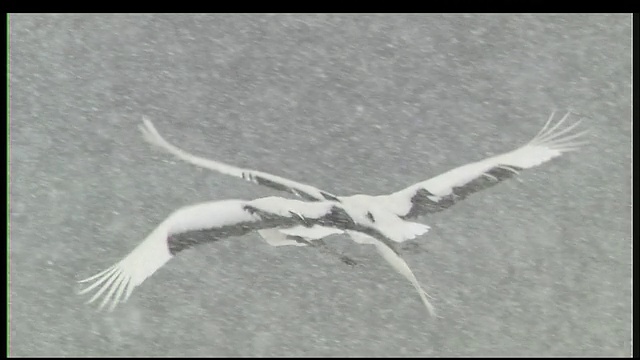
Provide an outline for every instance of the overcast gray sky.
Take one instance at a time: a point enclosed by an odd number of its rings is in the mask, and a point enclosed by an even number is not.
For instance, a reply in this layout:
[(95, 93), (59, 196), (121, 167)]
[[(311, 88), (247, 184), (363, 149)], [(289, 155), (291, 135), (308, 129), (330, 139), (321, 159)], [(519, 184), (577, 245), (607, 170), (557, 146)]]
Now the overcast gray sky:
[[(10, 227), (10, 354), (17, 356), (153, 356), (630, 356), (631, 348), (631, 15), (224, 15), (10, 15)], [(342, 195), (388, 193), (447, 170), (519, 146), (535, 135), (553, 109), (573, 109), (586, 116), (590, 145), (472, 197), (444, 212), (419, 219), (432, 229), (400, 251), (430, 295), (441, 319), (430, 319), (412, 286), (381, 259), (374, 249), (337, 236), (327, 242), (360, 263), (354, 268), (308, 247), (268, 247), (256, 233), (185, 251), (137, 288), (129, 302), (106, 315), (84, 305), (76, 281), (114, 264), (131, 250), (176, 207), (201, 201), (234, 198), (250, 199), (279, 193), (182, 163), (144, 143), (137, 128), (143, 115), (151, 118), (164, 137), (186, 149), (219, 160), (296, 179)]]

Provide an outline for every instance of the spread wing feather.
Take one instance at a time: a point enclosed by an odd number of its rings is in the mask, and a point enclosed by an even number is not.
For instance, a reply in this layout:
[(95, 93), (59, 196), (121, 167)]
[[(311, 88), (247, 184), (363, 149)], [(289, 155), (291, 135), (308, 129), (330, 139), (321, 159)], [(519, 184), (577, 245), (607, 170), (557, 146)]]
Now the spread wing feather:
[(143, 118), (143, 123), (140, 127), (145, 139), (149, 142), (167, 151), (182, 160), (197, 166), (216, 171), (220, 173), (242, 179), (250, 182), (277, 190), (286, 192), (310, 201), (327, 200), (339, 201), (335, 195), (312, 186), (264, 172), (236, 167), (225, 163), (197, 156), (179, 148), (165, 140), (155, 128), (153, 124), (150, 120)]
[(446, 209), (470, 195), (497, 184), (519, 174), (520, 170), (532, 168), (559, 156), (564, 153), (575, 150), (586, 143), (580, 139), (589, 131), (572, 132), (581, 123), (581, 119), (568, 126), (563, 127), (570, 116), (571, 111), (564, 115), (558, 122), (554, 123), (555, 112), (553, 112), (542, 129), (530, 142), (515, 150), (472, 163), (461, 166), (422, 182), (417, 183), (399, 191), (388, 195), (383, 195), (375, 197), (392, 211), (403, 218), (412, 218)]

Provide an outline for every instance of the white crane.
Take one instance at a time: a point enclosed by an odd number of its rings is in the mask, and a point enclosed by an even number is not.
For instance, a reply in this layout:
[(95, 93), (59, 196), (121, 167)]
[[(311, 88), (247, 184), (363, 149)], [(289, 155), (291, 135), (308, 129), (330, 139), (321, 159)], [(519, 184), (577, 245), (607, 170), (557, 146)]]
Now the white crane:
[(127, 300), (135, 288), (182, 250), (203, 243), (216, 241), (231, 236), (240, 236), (256, 230), (271, 246), (306, 246), (317, 240), (336, 234), (348, 234), (356, 243), (373, 245), (387, 262), (413, 285), (430, 314), (435, 314), (425, 292), (406, 263), (395, 250), (394, 245), (424, 234), (429, 230), (429, 226), (408, 220), (445, 209), (470, 195), (516, 175), (519, 171), (539, 165), (566, 152), (575, 150), (586, 142), (580, 140), (588, 131), (572, 132), (582, 120), (563, 127), (572, 112), (568, 112), (554, 124), (554, 111), (540, 132), (528, 143), (512, 151), (459, 167), (391, 194), (374, 196), (366, 195), (338, 196), (312, 186), (263, 172), (241, 168), (193, 155), (167, 142), (148, 119), (143, 119), (141, 129), (147, 141), (166, 150), (181, 159), (192, 164), (292, 194), (307, 201), (277, 197), (267, 197), (254, 200), (228, 200), (209, 202), (183, 207), (174, 212), (149, 234), (145, 240), (122, 260), (109, 268), (89, 278), (79, 281), (90, 283), (80, 294), (96, 291), (89, 303), (102, 297), (101, 308), (108, 304), (110, 309)]

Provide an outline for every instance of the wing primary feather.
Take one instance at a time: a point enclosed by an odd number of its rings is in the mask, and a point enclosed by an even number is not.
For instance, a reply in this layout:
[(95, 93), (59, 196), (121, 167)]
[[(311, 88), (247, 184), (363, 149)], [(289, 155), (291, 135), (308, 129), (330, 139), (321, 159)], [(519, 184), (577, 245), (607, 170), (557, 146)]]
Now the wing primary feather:
[(123, 291), (127, 289), (127, 298), (135, 287), (139, 285), (167, 262), (172, 256), (169, 252), (167, 242), (167, 227), (164, 223), (150, 233), (148, 237), (123, 259), (105, 271), (104, 271), (84, 280), (94, 282), (86, 288), (78, 293), (82, 295), (97, 289), (95, 293), (87, 303), (92, 303), (102, 296), (104, 297), (98, 309), (101, 309), (105, 307), (109, 300), (113, 301), (110, 307), (112, 309), (118, 304)]
[(91, 281), (101, 276), (117, 267), (118, 264), (116, 264), (104, 270), (99, 273), (92, 276), (88, 278), (77, 281), (80, 283), (83, 283)]
[(552, 148), (552, 149), (561, 153), (578, 150), (582, 148), (586, 145), (588, 145), (588, 142), (577, 142), (575, 143), (571, 143), (555, 145)]
[(126, 303), (132, 294), (134, 289), (135, 289), (135, 284), (134, 286), (131, 282), (131, 280), (129, 277), (127, 284), (126, 293), (124, 299), (121, 301)]
[(544, 132), (537, 137), (539, 139), (533, 139), (536, 140), (540, 140), (551, 134), (567, 120), (571, 113), (569, 110), (560, 120), (560, 121), (555, 124), (549, 129)]
[[(242, 235), (250, 231), (277, 226), (293, 226), (305, 222), (307, 216), (322, 217), (332, 204), (328, 202), (313, 202), (309, 203), (298, 200), (270, 197), (249, 202), (242, 200), (228, 200), (208, 202), (183, 207), (175, 211), (145, 238), (138, 246), (119, 262), (95, 275), (81, 281), (90, 283), (78, 293), (82, 295), (94, 291), (93, 295), (87, 303), (92, 303), (100, 299), (99, 310), (107, 307), (111, 310), (119, 303), (127, 301), (135, 288), (152, 275), (174, 256), (170, 243), (174, 238), (182, 236), (187, 243), (180, 245), (180, 250), (189, 246), (233, 236)], [(263, 208), (262, 212), (250, 211), (250, 203)], [(195, 234), (195, 241), (186, 241), (191, 234)], [(287, 208), (296, 210), (286, 214)]]
[[(568, 120), (574, 112), (569, 111), (556, 121), (556, 111), (554, 110), (538, 134), (523, 146), (509, 152), (457, 167), (437, 176), (415, 184), (389, 195), (381, 196), (393, 211), (403, 218), (413, 217), (446, 209), (470, 194), (487, 188), (498, 182), (489, 183), (485, 178), (494, 177), (501, 181), (511, 177), (496, 171), (502, 169), (517, 175), (521, 170), (534, 167), (546, 162), (566, 152), (578, 150), (589, 142), (583, 139), (590, 130), (575, 131), (583, 121), (582, 117), (569, 125)], [(435, 199), (432, 195), (438, 195)], [(454, 195), (463, 195), (458, 197)]]
[[(571, 140), (573, 140), (581, 138), (590, 133), (590, 130), (585, 130), (578, 133), (566, 136), (562, 138), (553, 140), (554, 141), (547, 141), (543, 143), (537, 144), (540, 145), (545, 145), (551, 147), (561, 146), (565, 144), (572, 144)], [(581, 144), (586, 144), (589, 142), (585, 140), (582, 141), (576, 143)]]
[(104, 271), (99, 274), (101, 274), (99, 278), (96, 278), (96, 276), (91, 277), (97, 279), (96, 281), (89, 286), (79, 292), (79, 295), (82, 295), (90, 291), (99, 286), (103, 283), (108, 280), (113, 273), (118, 271), (118, 267), (114, 266), (107, 270), (109, 271)]
[[(567, 127), (559, 131), (555, 132), (550, 132), (533, 143), (536, 144), (544, 144), (550, 142), (555, 139), (556, 139), (569, 132), (579, 125), (582, 121), (583, 120), (578, 120), (578, 121)], [(569, 136), (570, 139), (571, 137), (572, 136), (576, 136), (580, 134), (579, 132), (578, 134), (574, 134)]]
[(88, 304), (92, 303), (100, 297), (106, 290), (110, 288), (111, 284), (121, 275), (119, 270), (118, 272), (111, 273), (109, 277), (104, 280), (106, 280), (105, 282), (94, 295), (88, 302)]
[[(116, 277), (115, 277), (114, 281), (110, 287), (109, 286), (109, 290), (104, 297), (99, 307), (99, 310), (102, 310), (112, 298), (117, 288), (120, 286), (124, 279), (124, 275), (123, 277), (121, 273)], [(109, 311), (111, 311), (115, 308), (116, 304), (115, 302), (112, 302), (111, 306), (109, 307)]]
[(556, 112), (556, 110), (553, 110), (550, 116), (546, 122), (541, 130), (536, 134), (531, 141), (533, 141), (543, 134), (546, 130), (552, 121), (555, 116)]
[(112, 311), (114, 310), (118, 303), (122, 302), (122, 296), (124, 295), (124, 291), (127, 287), (129, 283), (130, 279), (131, 278), (125, 277), (121, 277), (122, 280), (118, 286), (118, 289), (115, 295), (109, 310)]

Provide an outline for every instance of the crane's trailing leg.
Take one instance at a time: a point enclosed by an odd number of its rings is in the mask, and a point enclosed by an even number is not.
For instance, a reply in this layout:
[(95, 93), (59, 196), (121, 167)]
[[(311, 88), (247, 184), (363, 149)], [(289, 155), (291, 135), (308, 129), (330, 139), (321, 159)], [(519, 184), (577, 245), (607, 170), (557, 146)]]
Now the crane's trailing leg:
[(345, 255), (340, 254), (334, 249), (330, 247), (322, 240), (318, 240), (310, 241), (302, 237), (298, 236), (294, 236), (288, 235), (287, 238), (303, 244), (318, 248), (318, 249), (322, 250), (326, 253), (336, 256), (344, 263), (348, 265), (353, 266), (357, 265), (356, 261)]

